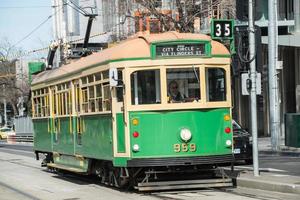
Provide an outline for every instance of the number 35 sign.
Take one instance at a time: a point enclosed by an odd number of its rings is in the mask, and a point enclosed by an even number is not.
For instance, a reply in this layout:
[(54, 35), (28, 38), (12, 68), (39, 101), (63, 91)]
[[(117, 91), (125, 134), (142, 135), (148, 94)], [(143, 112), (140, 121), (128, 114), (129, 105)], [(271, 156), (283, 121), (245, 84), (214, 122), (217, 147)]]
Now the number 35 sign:
[(224, 40), (229, 39), (227, 40), (233, 39), (233, 32), (234, 24), (234, 20), (225, 20), (213, 19), (211, 23), (211, 35), (212, 39), (222, 39)]

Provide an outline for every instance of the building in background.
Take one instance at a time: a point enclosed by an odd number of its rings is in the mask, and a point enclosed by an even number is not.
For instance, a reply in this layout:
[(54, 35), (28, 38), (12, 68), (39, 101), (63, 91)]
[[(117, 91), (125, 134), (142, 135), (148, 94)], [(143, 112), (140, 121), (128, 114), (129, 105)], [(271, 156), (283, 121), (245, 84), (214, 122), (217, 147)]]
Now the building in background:
[[(289, 0), (278, 0), (278, 39), (278, 58), (279, 62), (277, 68), (278, 79), (281, 122), (281, 138), (285, 138), (285, 126), (284, 117), (286, 113), (293, 113), (300, 112), (300, 47), (300, 8), (299, 1)], [(268, 1), (262, 1), (256, 0), (256, 18), (257, 32), (260, 32), (261, 45), (257, 47), (257, 54), (261, 60), (258, 59), (257, 67), (257, 71), (262, 73), (262, 95), (257, 96), (258, 126), (258, 131), (260, 136), (270, 136), (269, 127), (269, 106), (268, 83)], [(249, 113), (250, 107), (248, 96), (242, 96), (240, 86), (241, 79), (239, 74), (247, 71), (248, 67), (247, 65), (234, 65), (237, 74), (234, 78), (235, 87), (234, 88), (234, 113), (238, 121), (240, 121), (245, 127), (250, 127), (250, 117)], [(248, 0), (236, 0), (237, 19), (236, 24), (238, 27), (247, 26)]]
[(95, 15), (90, 32), (90, 36), (89, 41), (91, 49), (96, 51), (102, 49), (105, 44), (112, 42), (119, 41), (126, 38), (130, 35), (134, 34), (134, 18), (130, 17), (132, 16), (131, 9), (133, 5), (132, 0), (57, 0), (52, 0), (53, 14), (54, 14), (53, 23), (53, 35), (55, 39), (54, 46), (59, 44), (58, 52), (55, 59), (56, 65), (57, 67), (59, 62), (69, 57), (72, 53), (72, 49), (82, 46), (86, 34), (89, 17), (89, 15)]

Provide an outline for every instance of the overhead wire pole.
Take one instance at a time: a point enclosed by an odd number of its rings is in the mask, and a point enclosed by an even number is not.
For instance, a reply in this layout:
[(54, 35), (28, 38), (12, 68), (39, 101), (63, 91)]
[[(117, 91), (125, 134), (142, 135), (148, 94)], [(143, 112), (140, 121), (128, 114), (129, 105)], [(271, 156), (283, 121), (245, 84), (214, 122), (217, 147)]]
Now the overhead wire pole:
[(271, 141), (272, 151), (279, 151), (280, 131), (280, 110), (279, 106), (280, 106), (279, 102), (278, 85), (276, 69), (277, 61), (277, 43), (276, 45), (277, 37), (277, 27), (276, 22), (277, 8), (277, 0), (268, 0), (268, 17), (269, 15), (268, 24), (268, 69), (269, 91), (269, 109), (270, 123)]
[(253, 168), (254, 176), (259, 176), (258, 154), (258, 149), (257, 130), (257, 101), (256, 97), (257, 93), (256, 82), (257, 75), (256, 68), (256, 61), (255, 57), (256, 55), (255, 51), (256, 47), (255, 42), (255, 37), (254, 16), (254, 0), (249, 0), (248, 18), (249, 44), (249, 50), (251, 62), (250, 63), (250, 70), (251, 88), (250, 92), (251, 112), (251, 128), (253, 140)]

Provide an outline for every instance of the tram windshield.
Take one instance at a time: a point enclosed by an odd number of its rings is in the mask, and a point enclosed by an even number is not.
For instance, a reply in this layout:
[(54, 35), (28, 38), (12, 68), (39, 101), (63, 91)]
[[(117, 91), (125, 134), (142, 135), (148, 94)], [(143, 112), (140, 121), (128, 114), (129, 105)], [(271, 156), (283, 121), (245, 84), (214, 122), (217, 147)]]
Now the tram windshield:
[(131, 74), (131, 97), (132, 105), (149, 104), (154, 104), (159, 103), (161, 102), (160, 91), (161, 86), (160, 85), (160, 70), (156, 69), (158, 70), (148, 70), (138, 71)]
[(200, 98), (200, 86), (199, 73), (199, 69), (194, 67), (192, 68), (184, 68), (168, 69), (166, 70), (167, 74), (167, 87), (168, 103), (185, 102), (198, 101)]
[[(223, 68), (213, 67), (206, 67), (204, 75), (205, 79), (201, 81), (200, 71), (200, 67), (190, 66), (191, 67), (173, 68), (168, 67), (164, 70), (166, 74), (163, 75), (161, 80), (161, 70), (159, 69), (134, 71), (131, 75), (131, 105), (160, 104), (162, 101), (169, 104), (174, 103), (191, 103), (200, 102), (201, 98), (201, 84), (207, 85), (202, 88), (206, 90), (202, 94), (205, 94), (207, 102), (213, 102), (226, 101), (226, 73)], [(167, 95), (162, 97), (161, 95)], [(161, 83), (162, 80), (164, 84)], [(162, 90), (166, 91), (161, 92)]]
[(207, 67), (206, 72), (207, 83), (206, 81), (207, 90), (206, 88), (207, 93), (208, 101), (226, 101), (226, 89), (225, 74), (225, 70), (221, 68), (208, 68)]

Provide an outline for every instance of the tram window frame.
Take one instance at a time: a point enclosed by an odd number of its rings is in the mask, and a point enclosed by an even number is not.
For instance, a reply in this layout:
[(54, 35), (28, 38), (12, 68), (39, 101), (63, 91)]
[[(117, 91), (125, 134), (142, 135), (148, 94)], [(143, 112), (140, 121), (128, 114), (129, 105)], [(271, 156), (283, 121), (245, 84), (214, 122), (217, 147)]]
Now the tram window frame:
[(41, 88), (43, 89), (39, 89), (32, 92), (32, 96), (33, 110), (33, 116), (34, 118), (45, 117), (49, 117), (50, 115), (50, 108), (49, 93), (48, 88)]
[(111, 94), (109, 82), (104, 83), (102, 85), (103, 91), (102, 95), (103, 93), (103, 110), (106, 111), (111, 111)]
[(122, 70), (118, 70), (118, 78), (119, 82), (117, 87), (116, 88), (116, 92), (117, 102), (123, 102), (124, 100), (124, 92), (123, 77), (123, 72)]
[[(207, 67), (205, 68), (206, 84), (206, 97), (208, 102), (222, 102), (227, 101), (227, 82), (226, 77), (227, 73), (225, 69), (220, 67)], [(215, 75), (213, 74), (214, 77), (211, 77), (208, 72), (213, 70), (221, 70), (223, 74), (221, 75), (220, 73), (219, 75), (215, 73), (214, 71)], [(213, 92), (211, 92), (212, 88), (214, 91)], [(220, 91), (216, 91), (214, 90), (219, 90)]]
[[(82, 114), (97, 113), (111, 111), (111, 93), (109, 83), (109, 70), (99, 72), (95, 73), (80, 78), (81, 82), (80, 83), (80, 89), (81, 99), (80, 97), (81, 112)], [(87, 80), (83, 82), (82, 80)]]
[(57, 98), (55, 98), (55, 99), (57, 107), (57, 116), (67, 116), (71, 114), (72, 114), (72, 101), (71, 86), (71, 82), (66, 82), (58, 84), (57, 84), (55, 96), (56, 94)]
[(87, 87), (82, 87), (81, 90), (81, 111), (84, 113), (88, 113), (88, 89)]
[[(201, 88), (200, 71), (201, 71), (199, 67), (191, 66), (187, 66), (189, 67), (176, 68), (172, 68), (170, 67), (166, 69), (166, 79), (167, 99), (167, 103), (182, 103), (199, 102), (201, 99)], [(174, 89), (177, 94), (172, 99), (172, 95), (173, 91)], [(174, 85), (176, 85), (176, 88), (174, 88)]]
[[(134, 105), (146, 105), (157, 104), (161, 104), (162, 99), (161, 88), (161, 70), (159, 69), (145, 69), (141, 70), (137, 70), (131, 73), (130, 75), (131, 97), (131, 104)], [(154, 76), (150, 74), (145, 74), (150, 72), (154, 73)], [(147, 93), (146, 95), (144, 91), (148, 92)], [(144, 72), (144, 75), (140, 74)], [(154, 97), (156, 99), (150, 99)], [(136, 91), (136, 86), (137, 88), (137, 94)], [(141, 89), (144, 88), (143, 90)]]

